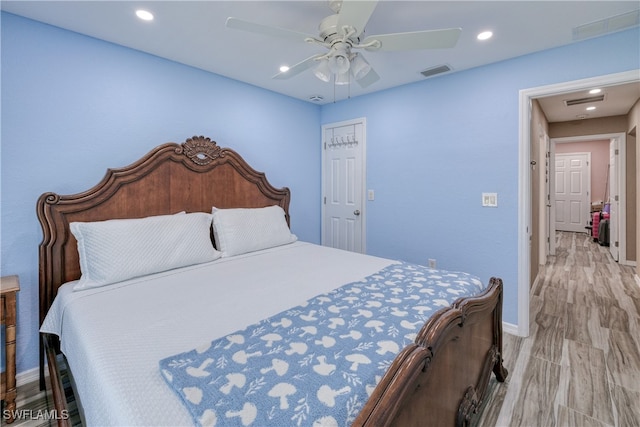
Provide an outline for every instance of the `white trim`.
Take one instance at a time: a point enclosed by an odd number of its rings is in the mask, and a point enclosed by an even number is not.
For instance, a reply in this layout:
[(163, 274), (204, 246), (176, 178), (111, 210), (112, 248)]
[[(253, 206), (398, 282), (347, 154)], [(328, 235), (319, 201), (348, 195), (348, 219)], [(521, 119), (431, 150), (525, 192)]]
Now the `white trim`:
[(520, 335), (518, 325), (515, 325), (507, 322), (503, 322), (502, 324), (503, 332), (518, 336)]
[[(40, 377), (40, 373), (39, 366), (16, 374), (16, 387), (20, 387), (32, 382), (39, 381)], [(45, 364), (45, 375), (48, 376), (48, 370)]]
[(640, 275), (636, 273), (634, 276), (635, 278), (636, 283), (640, 288)]
[(518, 322), (518, 336), (529, 336), (529, 289), (530, 261), (531, 257), (529, 244), (530, 240), (531, 220), (531, 192), (529, 168), (530, 164), (530, 124), (532, 99), (539, 97), (567, 93), (596, 86), (607, 86), (635, 82), (639, 81), (640, 68), (630, 71), (538, 87), (520, 90), (519, 95), (519, 165), (518, 188)]
[(530, 158), (530, 128), (532, 99), (535, 92), (531, 90), (521, 90), (519, 94), (519, 127), (520, 131), (519, 142), (518, 207), (518, 282), (517, 286), (518, 298), (518, 322), (516, 335), (524, 337), (529, 336), (529, 306), (531, 250), (530, 246), (531, 216), (531, 205)]

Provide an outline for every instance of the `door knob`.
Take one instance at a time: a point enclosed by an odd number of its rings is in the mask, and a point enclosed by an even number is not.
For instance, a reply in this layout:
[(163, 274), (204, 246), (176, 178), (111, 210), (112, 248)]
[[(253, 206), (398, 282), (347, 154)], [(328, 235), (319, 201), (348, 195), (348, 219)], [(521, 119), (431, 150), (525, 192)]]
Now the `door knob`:
[(359, 216), (360, 215), (360, 211), (359, 210), (355, 210), (354, 213), (355, 216)]

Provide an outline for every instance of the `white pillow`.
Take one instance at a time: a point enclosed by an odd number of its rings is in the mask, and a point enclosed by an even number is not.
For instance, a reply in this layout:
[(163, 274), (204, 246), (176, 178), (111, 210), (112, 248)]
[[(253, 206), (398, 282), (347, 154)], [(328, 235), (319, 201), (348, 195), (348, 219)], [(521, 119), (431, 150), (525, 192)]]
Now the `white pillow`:
[(77, 240), (81, 273), (81, 278), (74, 288), (76, 290), (101, 286), (145, 275), (190, 265), (212, 261), (220, 257), (220, 253), (213, 247), (210, 236), (212, 215), (207, 213), (191, 213), (185, 214), (153, 216), (139, 219), (118, 219), (94, 222), (72, 222), (69, 228)]
[(214, 236), (217, 249), (222, 252), (223, 257), (236, 255), (291, 243), (296, 241), (297, 237), (291, 233), (286, 221), (284, 210), (279, 206), (271, 206), (263, 208), (251, 208), (219, 209), (212, 207)]

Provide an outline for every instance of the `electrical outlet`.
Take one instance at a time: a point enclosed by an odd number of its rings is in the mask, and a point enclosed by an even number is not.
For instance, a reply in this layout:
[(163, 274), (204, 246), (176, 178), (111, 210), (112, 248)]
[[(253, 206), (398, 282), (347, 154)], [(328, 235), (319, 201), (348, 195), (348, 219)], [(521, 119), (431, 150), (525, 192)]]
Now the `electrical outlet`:
[(434, 268), (435, 270), (436, 266), (436, 260), (434, 259), (428, 259), (428, 264), (429, 268)]
[(485, 207), (497, 207), (498, 205), (498, 197), (497, 193), (482, 193), (482, 206)]

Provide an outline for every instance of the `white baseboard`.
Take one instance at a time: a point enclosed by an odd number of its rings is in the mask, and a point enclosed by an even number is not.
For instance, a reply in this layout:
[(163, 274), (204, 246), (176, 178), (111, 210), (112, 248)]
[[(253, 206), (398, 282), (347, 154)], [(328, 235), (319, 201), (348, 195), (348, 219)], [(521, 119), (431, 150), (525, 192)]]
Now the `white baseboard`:
[(509, 334), (517, 336), (524, 336), (520, 334), (518, 326), (507, 322), (502, 322), (503, 332), (509, 333)]
[[(40, 376), (38, 367), (36, 367), (16, 374), (16, 385), (19, 387), (28, 383), (34, 382), (35, 381), (39, 381)], [(45, 374), (48, 375), (48, 371), (49, 370), (45, 369)]]

